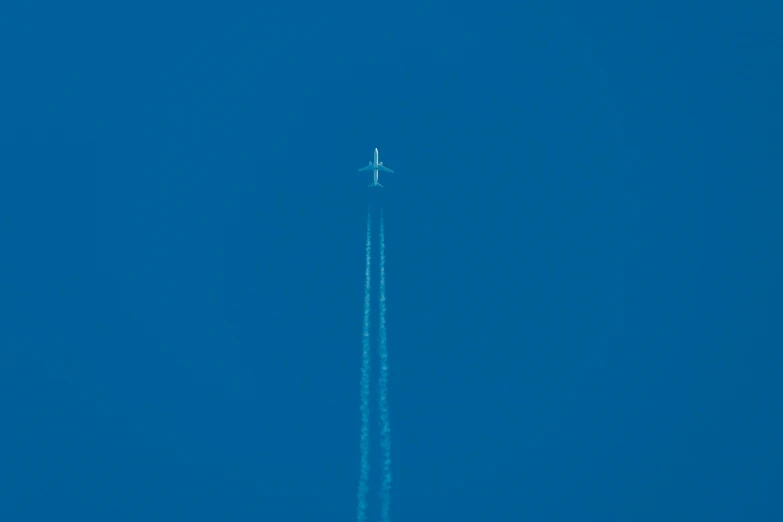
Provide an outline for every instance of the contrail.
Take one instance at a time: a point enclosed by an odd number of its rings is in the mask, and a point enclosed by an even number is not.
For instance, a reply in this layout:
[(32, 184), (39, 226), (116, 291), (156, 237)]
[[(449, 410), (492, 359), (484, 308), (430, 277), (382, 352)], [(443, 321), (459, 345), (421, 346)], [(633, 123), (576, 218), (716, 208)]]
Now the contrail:
[(387, 395), (388, 391), (388, 357), (386, 333), (385, 257), (385, 248), (383, 210), (381, 208), (380, 223), (380, 240), (379, 244), (380, 272), (379, 292), (380, 296), (379, 311), (380, 318), (379, 329), (380, 370), (379, 385), (379, 406), (381, 426), (381, 439), (383, 475), (380, 495), (381, 499), (381, 522), (389, 522), (390, 518), (389, 514), (391, 501), (390, 491), (392, 478), (391, 471), (391, 449), (390, 426)]
[(361, 421), (360, 448), (361, 455), (360, 460), (360, 475), (358, 489), (358, 495), (357, 518), (358, 522), (365, 522), (366, 518), (369, 471), (369, 426), (370, 408), (369, 404), (371, 363), (370, 342), (370, 275), (371, 253), (371, 217), (370, 212), (368, 208), (366, 242), (366, 253), (363, 324), (362, 335), (362, 355), (360, 403)]

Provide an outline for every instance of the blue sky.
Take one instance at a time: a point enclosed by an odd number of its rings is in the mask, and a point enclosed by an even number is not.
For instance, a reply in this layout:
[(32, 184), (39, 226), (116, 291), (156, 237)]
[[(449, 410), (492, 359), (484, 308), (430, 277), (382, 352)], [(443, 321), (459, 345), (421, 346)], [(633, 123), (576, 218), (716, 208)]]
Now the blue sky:
[[(3, 6), (0, 16), (3, 79), (0, 124), (3, 318), (0, 329), (0, 393), (4, 425), (0, 439), (0, 518), (7, 520), (349, 520), (355, 518), (359, 457), (359, 376), (367, 173), (357, 173), (378, 146), (382, 160), (397, 172), (381, 177), (385, 192), (394, 520), (780, 520), (781, 404), (780, 249), (781, 11), (771, 3), (739, 4), (709, 2), (466, 4), (422, 1), (373, 4), (199, 5), (170, 3)], [(377, 487), (371, 493), (371, 516), (377, 517)]]

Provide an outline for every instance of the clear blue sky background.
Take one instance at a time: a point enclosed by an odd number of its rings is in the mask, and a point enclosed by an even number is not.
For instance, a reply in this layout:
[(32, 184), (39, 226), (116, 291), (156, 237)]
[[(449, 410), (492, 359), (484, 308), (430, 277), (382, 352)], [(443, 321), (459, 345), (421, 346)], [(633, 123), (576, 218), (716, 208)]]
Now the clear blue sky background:
[(773, 2), (395, 2), (282, 3), (278, 6), (156, 2), (36, 3), (0, 8), (0, 282), (0, 519), (7, 521), (342, 521), (355, 519), (359, 423), (358, 401), (367, 173), (357, 173), (376, 147), (396, 175), (382, 175), (386, 193), (390, 390), (394, 477), (392, 520), (783, 521), (782, 481), (781, 172), (783, 62), (780, 7)]

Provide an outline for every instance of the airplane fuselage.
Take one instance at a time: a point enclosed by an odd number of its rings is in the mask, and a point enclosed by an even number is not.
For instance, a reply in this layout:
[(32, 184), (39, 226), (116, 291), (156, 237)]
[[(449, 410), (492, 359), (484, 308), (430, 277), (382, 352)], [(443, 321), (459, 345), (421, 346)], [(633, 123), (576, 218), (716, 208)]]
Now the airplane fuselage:
[(378, 185), (378, 179), (379, 171), (378, 167), (379, 163), (379, 159), (378, 148), (375, 148), (374, 153), (373, 167), (374, 181), (373, 185)]

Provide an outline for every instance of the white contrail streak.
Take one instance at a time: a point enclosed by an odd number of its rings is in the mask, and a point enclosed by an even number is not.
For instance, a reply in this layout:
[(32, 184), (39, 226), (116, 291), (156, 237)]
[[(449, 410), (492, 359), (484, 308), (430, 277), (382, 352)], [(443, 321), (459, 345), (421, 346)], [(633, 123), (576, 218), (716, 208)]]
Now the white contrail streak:
[(369, 427), (370, 407), (369, 403), (370, 389), (371, 356), (370, 349), (370, 275), (371, 253), (371, 216), (368, 208), (366, 240), (366, 254), (362, 340), (362, 354), (360, 404), (361, 420), (360, 447), (360, 475), (358, 489), (357, 522), (366, 522), (367, 500), (369, 472)]
[(390, 491), (392, 478), (391, 469), (391, 449), (390, 426), (387, 395), (388, 391), (388, 357), (386, 333), (386, 305), (385, 282), (385, 248), (383, 210), (381, 208), (379, 253), (380, 261), (380, 275), (379, 292), (380, 296), (379, 313), (380, 318), (379, 329), (380, 370), (379, 385), (379, 406), (381, 426), (382, 470), (383, 475), (380, 494), (381, 506), (381, 522), (389, 522), (390, 518), (389, 514), (391, 501)]

